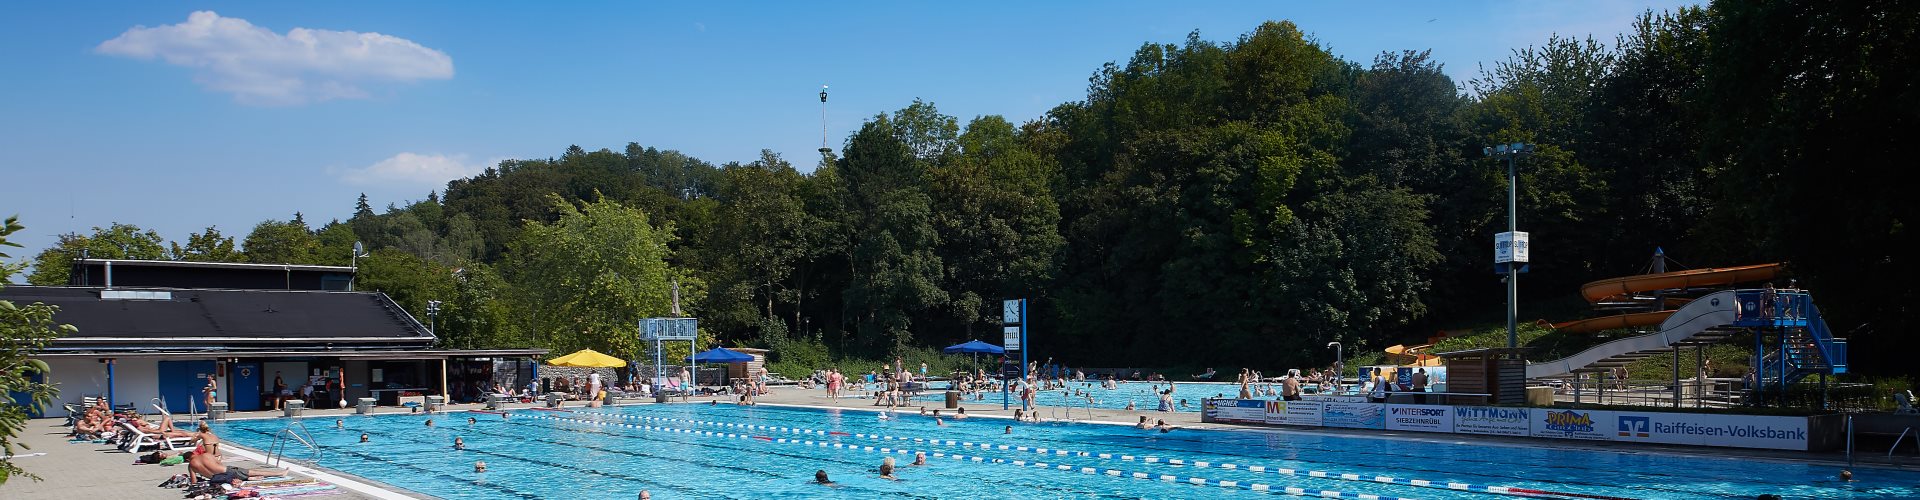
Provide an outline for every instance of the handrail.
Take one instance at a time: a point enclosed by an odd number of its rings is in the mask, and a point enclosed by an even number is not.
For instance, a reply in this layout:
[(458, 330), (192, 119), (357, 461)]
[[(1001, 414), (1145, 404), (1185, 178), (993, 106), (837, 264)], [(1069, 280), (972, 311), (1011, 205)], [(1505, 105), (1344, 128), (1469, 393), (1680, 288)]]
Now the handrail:
[(292, 419), (287, 425), (274, 434), (274, 441), (269, 445), (267, 462), (268, 466), (278, 466), (278, 462), (284, 461), (286, 448), (285, 441), (291, 440), (304, 445), (310, 450), (309, 461), (317, 462), (323, 455), (322, 449), (312, 437), (310, 433), (298, 419)]

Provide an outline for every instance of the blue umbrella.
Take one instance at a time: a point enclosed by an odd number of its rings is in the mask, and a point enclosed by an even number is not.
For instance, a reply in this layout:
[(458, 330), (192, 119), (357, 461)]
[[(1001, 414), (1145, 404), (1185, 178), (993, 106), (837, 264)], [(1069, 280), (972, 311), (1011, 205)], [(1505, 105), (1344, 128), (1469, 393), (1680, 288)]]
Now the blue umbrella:
[(960, 353), (968, 353), (1005, 354), (1005, 348), (976, 340), (973, 340), (968, 342), (947, 347), (943, 349), (943, 353), (951, 354)]
[(701, 362), (716, 363), (736, 363), (749, 362), (755, 360), (754, 356), (720, 347), (692, 355), (692, 360), (697, 363)]

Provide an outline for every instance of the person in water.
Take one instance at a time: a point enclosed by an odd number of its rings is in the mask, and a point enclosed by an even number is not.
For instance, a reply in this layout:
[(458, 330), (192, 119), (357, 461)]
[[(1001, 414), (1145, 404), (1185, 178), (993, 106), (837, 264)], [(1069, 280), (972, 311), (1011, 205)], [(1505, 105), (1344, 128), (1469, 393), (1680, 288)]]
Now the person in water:
[(924, 466), (928, 465), (925, 452), (915, 452), (915, 461), (908, 465), (915, 466)]
[(822, 470), (816, 470), (814, 477), (815, 483), (828, 486), (835, 486), (837, 484), (830, 480), (826, 471)]
[(465, 445), (464, 441), (462, 437), (456, 436), (456, 437), (453, 443), (453, 449), (458, 450), (465, 450)]
[(900, 479), (894, 474), (895, 470), (895, 460), (891, 457), (885, 457), (879, 471), (881, 479), (897, 481)]

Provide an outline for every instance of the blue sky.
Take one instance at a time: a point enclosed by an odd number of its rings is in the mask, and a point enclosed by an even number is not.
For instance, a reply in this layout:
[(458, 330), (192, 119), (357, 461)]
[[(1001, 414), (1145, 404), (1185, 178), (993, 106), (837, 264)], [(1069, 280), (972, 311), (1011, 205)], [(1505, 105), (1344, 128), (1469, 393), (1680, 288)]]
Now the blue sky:
[(14, 236), (16, 260), (44, 249), (59, 234), (122, 221), (157, 230), (171, 241), (210, 225), (241, 237), (258, 221), (302, 212), (315, 224), (349, 215), (357, 194), (365, 191), (377, 207), (422, 198), (448, 181), (503, 159), (556, 157), (568, 144), (617, 150), (629, 142), (679, 151), (716, 163), (753, 160), (762, 148), (781, 153), (804, 170), (812, 168), (820, 139), (819, 85), (832, 85), (827, 125), (835, 148), (866, 118), (925, 98), (955, 117), (999, 114), (1017, 122), (1037, 118), (1056, 104), (1083, 98), (1088, 76), (1104, 62), (1123, 61), (1144, 42), (1176, 43), (1196, 29), (1208, 40), (1231, 40), (1265, 20), (1292, 20), (1344, 58), (1364, 62), (1387, 50), (1430, 49), (1461, 84), (1514, 48), (1540, 43), (1553, 33), (1613, 39), (1638, 12), (1697, 2), (983, 2), (756, 2), (672, 6), (628, 2), (540, 4), (493, 2), (58, 2), (11, 6), (0, 22), (0, 217), (17, 213), (29, 229)]

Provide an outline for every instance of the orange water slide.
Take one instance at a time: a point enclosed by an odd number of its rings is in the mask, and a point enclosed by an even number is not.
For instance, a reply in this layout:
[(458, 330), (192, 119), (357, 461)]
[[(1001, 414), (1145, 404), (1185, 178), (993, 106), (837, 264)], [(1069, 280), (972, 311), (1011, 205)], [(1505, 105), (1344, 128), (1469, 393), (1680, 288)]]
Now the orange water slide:
[(1554, 329), (1566, 331), (1572, 333), (1589, 333), (1612, 329), (1619, 329), (1640, 327), (1660, 324), (1673, 314), (1672, 310), (1665, 311), (1633, 313), (1621, 315), (1608, 316), (1551, 324)]
[(1724, 286), (1740, 283), (1764, 281), (1774, 279), (1782, 268), (1780, 262), (1736, 267), (1708, 268), (1613, 278), (1591, 282), (1580, 287), (1584, 298), (1592, 304), (1629, 294), (1658, 290)]

